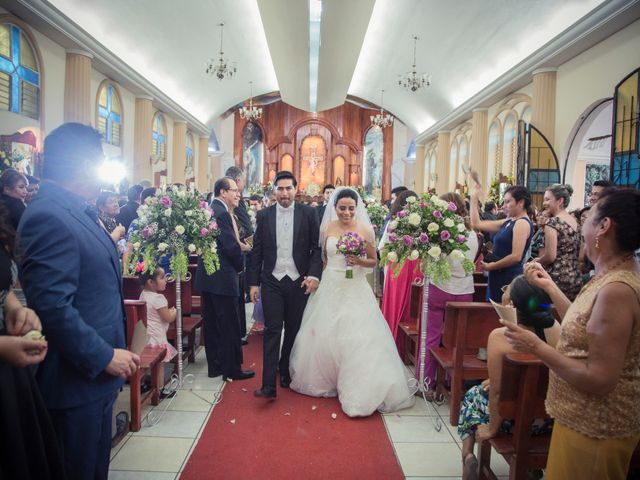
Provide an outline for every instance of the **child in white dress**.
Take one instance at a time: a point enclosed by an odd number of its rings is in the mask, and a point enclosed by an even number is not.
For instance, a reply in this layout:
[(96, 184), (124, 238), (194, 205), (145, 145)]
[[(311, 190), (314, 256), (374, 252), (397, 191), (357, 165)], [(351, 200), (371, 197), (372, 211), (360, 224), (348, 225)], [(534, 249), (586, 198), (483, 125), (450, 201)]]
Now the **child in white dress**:
[[(146, 302), (147, 306), (147, 331), (148, 337), (147, 344), (153, 346), (161, 346), (166, 347), (167, 352), (163, 361), (168, 363), (177, 353), (175, 347), (168, 342), (166, 333), (171, 323), (175, 322), (176, 318), (176, 311), (175, 307), (169, 308), (167, 298), (161, 293), (165, 290), (167, 281), (165, 277), (165, 273), (163, 267), (157, 267), (153, 273), (154, 274), (144, 273), (139, 277), (144, 287), (139, 299)], [(158, 385), (164, 386), (164, 369), (159, 369), (162, 376), (159, 380)]]

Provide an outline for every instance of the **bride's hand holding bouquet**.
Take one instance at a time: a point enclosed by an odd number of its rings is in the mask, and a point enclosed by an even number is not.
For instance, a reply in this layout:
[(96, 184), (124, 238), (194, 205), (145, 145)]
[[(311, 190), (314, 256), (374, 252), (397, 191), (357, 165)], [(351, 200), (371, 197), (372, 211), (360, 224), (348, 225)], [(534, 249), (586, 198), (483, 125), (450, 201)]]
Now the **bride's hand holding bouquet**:
[(366, 246), (364, 238), (356, 232), (350, 231), (342, 235), (339, 239), (336, 246), (338, 251), (345, 256), (346, 267), (347, 265), (345, 276), (349, 279), (353, 279), (353, 266), (357, 264), (358, 258), (366, 256)]

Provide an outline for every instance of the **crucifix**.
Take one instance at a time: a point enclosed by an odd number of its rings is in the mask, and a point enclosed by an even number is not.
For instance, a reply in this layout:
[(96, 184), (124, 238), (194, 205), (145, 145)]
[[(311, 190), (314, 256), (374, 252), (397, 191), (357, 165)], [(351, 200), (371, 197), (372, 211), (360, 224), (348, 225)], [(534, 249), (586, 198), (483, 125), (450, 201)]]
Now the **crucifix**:
[(316, 169), (319, 163), (324, 157), (318, 154), (316, 145), (312, 145), (310, 148), (310, 154), (303, 157), (309, 164), (310, 170), (312, 175), (315, 175)]

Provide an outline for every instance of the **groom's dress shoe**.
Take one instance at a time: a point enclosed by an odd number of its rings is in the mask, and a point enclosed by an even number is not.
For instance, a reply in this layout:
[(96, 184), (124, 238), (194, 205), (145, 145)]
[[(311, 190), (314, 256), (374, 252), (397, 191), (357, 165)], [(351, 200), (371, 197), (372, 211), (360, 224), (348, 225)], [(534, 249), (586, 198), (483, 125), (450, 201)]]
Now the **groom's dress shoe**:
[(271, 387), (262, 387), (261, 389), (257, 390), (254, 391), (254, 396), (269, 399), (275, 399), (277, 394), (275, 388)]
[(286, 375), (281, 375), (280, 378), (280, 386), (283, 388), (289, 388), (290, 386), (291, 380), (290, 376)]
[(248, 379), (254, 377), (255, 373), (255, 372), (250, 370), (246, 370), (244, 371), (240, 371), (233, 374), (227, 375), (223, 375), (223, 381), (234, 380), (243, 380)]

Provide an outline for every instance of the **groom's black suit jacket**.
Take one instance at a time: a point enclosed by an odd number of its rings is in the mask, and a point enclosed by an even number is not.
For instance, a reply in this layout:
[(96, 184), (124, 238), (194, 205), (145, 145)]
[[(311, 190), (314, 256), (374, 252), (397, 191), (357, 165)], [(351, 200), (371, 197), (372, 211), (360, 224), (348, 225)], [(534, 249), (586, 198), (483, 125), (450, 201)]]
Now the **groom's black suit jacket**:
[[(293, 258), (296, 268), (301, 276), (312, 276), (320, 279), (322, 272), (321, 248), (319, 246), (319, 226), (316, 211), (311, 207), (295, 203), (293, 233)], [(259, 211), (257, 215), (257, 223), (251, 255), (251, 265), (247, 272), (247, 281), (250, 286), (259, 286), (266, 277), (272, 274), (277, 258), (276, 223), (276, 204), (270, 207)]]

